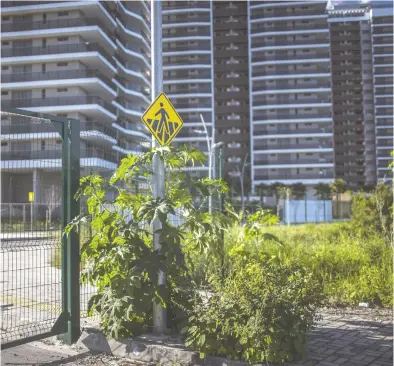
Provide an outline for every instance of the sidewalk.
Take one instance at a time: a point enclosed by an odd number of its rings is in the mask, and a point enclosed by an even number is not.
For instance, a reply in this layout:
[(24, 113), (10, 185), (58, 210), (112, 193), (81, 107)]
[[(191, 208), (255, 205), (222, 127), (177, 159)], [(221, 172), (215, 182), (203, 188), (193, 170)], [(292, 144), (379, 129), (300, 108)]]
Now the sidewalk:
[[(367, 309), (341, 310), (330, 310), (324, 313), (323, 319), (312, 333), (308, 345), (309, 354), (307, 360), (284, 364), (288, 366), (336, 366), (340, 365), (353, 366), (393, 366), (393, 335), (392, 314), (391, 310), (375, 310)], [(60, 365), (74, 366), (79, 365), (121, 366), (130, 365), (153, 365), (158, 363), (146, 363), (102, 355), (93, 356), (82, 349), (78, 349), (74, 346), (70, 347), (61, 343), (46, 340), (42, 342), (34, 342), (30, 344), (2, 351), (2, 366), (31, 365), (49, 365), (53, 366)], [(174, 365), (181, 366), (175, 360)], [(225, 362), (230, 366), (233, 362)]]

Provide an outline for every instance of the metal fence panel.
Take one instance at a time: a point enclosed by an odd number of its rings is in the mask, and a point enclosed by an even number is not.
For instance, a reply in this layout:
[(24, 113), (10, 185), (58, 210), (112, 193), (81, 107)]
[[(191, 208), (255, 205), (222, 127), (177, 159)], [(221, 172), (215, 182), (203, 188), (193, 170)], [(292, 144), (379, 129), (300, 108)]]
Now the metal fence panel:
[(68, 259), (68, 268), (61, 266), (64, 252), (73, 254), (72, 248), (78, 247), (78, 237), (63, 238), (62, 231), (65, 223), (78, 212), (78, 204), (70, 204), (69, 196), (75, 192), (79, 171), (79, 157), (75, 161), (72, 143), (79, 143), (79, 128), (78, 121), (17, 110), (1, 110), (1, 210), (0, 214), (1, 226), (1, 272), (3, 280), (0, 285), (0, 301), (2, 310), (1, 323), (1, 340), (3, 348), (51, 335), (67, 332), (72, 313), (70, 300), (67, 296), (66, 290), (70, 291), (70, 268), (78, 258)]

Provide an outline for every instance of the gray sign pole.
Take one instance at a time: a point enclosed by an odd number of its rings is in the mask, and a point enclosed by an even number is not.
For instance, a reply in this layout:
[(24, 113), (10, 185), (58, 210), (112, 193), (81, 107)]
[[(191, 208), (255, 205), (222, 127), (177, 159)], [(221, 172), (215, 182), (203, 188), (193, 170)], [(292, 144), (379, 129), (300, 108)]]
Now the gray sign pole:
[[(161, 1), (157, 1), (151, 0), (151, 57), (152, 61), (151, 68), (151, 91), (152, 103), (163, 90), (162, 57), (162, 26)], [(156, 198), (164, 197), (164, 165), (160, 158), (156, 156), (153, 159), (152, 189), (153, 197)], [(166, 310), (159, 304), (153, 303), (153, 328), (154, 333), (159, 334), (163, 333), (166, 328)], [(154, 234), (154, 250), (161, 250), (160, 237), (158, 234)], [(166, 285), (166, 277), (164, 272), (159, 271), (158, 284), (161, 285)], [(153, 224), (153, 229), (154, 231), (161, 228), (160, 220), (156, 220)], [(152, 135), (152, 146), (157, 147), (160, 145)]]

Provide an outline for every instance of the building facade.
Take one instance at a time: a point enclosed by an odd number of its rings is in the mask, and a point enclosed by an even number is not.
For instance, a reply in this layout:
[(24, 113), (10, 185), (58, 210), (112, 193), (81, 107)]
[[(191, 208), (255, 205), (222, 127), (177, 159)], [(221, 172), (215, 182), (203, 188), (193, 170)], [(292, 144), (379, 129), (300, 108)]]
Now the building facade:
[[(198, 148), (208, 154), (207, 137), (211, 138), (215, 127), (214, 108), (214, 78), (213, 55), (213, 3), (208, 1), (164, 1), (162, 5), (163, 41), (163, 88), (183, 120), (184, 126), (173, 142), (178, 145), (186, 144)], [(203, 167), (195, 167), (195, 174), (207, 174), (208, 166)], [(206, 125), (207, 131), (202, 126), (201, 115)]]
[[(81, 165), (82, 173), (94, 170), (104, 174), (111, 174), (123, 156), (129, 153), (139, 153), (150, 146), (150, 138), (140, 121), (141, 114), (150, 103), (150, 7), (148, 2), (103, 2), (97, 1), (75, 2), (39, 2), (3, 1), (1, 5), (2, 19), (1, 35), (2, 49), (1, 56), (2, 78), (1, 83), (2, 107), (19, 108), (77, 119), (81, 121)], [(40, 201), (40, 182), (54, 180), (59, 182), (60, 171), (53, 168), (53, 162), (60, 159), (60, 145), (57, 134), (48, 134), (44, 126), (26, 125), (26, 121), (11, 119), (5, 116), (1, 122), (1, 134), (2, 138), (1, 155), (3, 198), (12, 202), (27, 202), (27, 192), (33, 190), (36, 194), (36, 203)], [(23, 182), (20, 187), (15, 187), (15, 181)]]
[[(173, 143), (192, 145), (208, 153), (207, 137), (223, 144), (225, 159), (225, 177), (231, 185), (239, 186), (241, 165), (246, 161), (245, 189), (254, 193), (259, 185), (280, 182), (287, 184), (305, 183), (312, 198), (315, 183), (330, 183), (336, 178), (342, 178), (354, 189), (392, 178), (392, 174), (387, 167), (393, 147), (393, 15), (391, 3), (382, 1), (365, 3), (314, 0), (306, 1), (163, 1), (163, 88), (186, 123)], [(20, 108), (78, 119), (81, 123), (81, 166), (83, 170), (111, 174), (122, 157), (129, 153), (140, 153), (150, 146), (150, 136), (139, 119), (150, 102), (150, 3), (146, 1), (121, 1), (43, 2), (2, 1), (1, 58), (2, 75), (1, 86), (2, 107)], [(41, 182), (40, 176), (56, 174), (46, 168), (43, 159), (60, 159), (60, 145), (56, 136), (36, 127), (27, 127), (25, 122), (15, 123), (4, 117), (1, 122), (3, 187), (9, 187), (2, 193), (25, 202), (29, 183), (22, 190), (23, 194), (12, 193), (15, 185), (7, 169), (19, 174), (22, 182)], [(195, 168), (195, 174), (208, 174), (206, 166)]]

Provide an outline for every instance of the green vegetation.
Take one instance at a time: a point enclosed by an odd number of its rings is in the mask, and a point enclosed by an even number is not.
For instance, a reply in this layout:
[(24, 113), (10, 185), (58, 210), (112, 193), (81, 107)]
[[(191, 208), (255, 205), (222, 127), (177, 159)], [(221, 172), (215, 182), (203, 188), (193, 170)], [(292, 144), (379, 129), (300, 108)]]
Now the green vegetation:
[[(228, 189), (223, 180), (191, 179), (182, 168), (205, 162), (206, 157), (196, 149), (185, 147), (179, 149), (157, 148), (143, 155), (125, 157), (110, 181), (96, 175), (82, 178), (78, 198), (86, 199), (88, 212), (74, 219), (65, 232), (79, 230), (88, 223), (91, 233), (82, 235), (82, 281), (89, 283), (98, 289), (89, 302), (89, 311), (100, 314), (102, 330), (113, 337), (139, 334), (151, 328), (153, 303), (161, 303), (168, 310), (170, 326), (184, 335), (187, 345), (193, 346), (203, 357), (208, 354), (224, 355), (236, 359), (244, 359), (252, 363), (289, 361), (301, 358), (305, 354), (307, 332), (315, 325), (319, 308), (326, 304), (343, 305), (356, 305), (362, 300), (378, 306), (392, 306), (393, 268), (391, 237), (392, 229), (392, 189), (382, 183), (370, 193), (360, 193), (353, 196), (353, 217), (349, 223), (293, 226), (277, 226), (279, 219), (269, 210), (259, 210), (255, 213), (237, 212), (227, 203), (224, 211), (211, 214), (202, 210), (210, 196), (226, 193)], [(156, 200), (149, 192), (139, 193), (129, 189), (131, 181), (142, 176), (150, 178), (153, 157), (161, 158), (166, 168), (165, 197)], [(302, 197), (306, 188), (298, 185), (291, 189), (278, 183), (269, 188), (279, 199), (292, 196)], [(153, 249), (152, 226), (154, 222), (160, 224), (154, 234), (160, 235), (161, 251)], [(167, 276), (167, 287), (158, 284), (158, 270), (164, 271)], [(178, 215), (181, 223), (178, 227), (171, 224), (167, 215)], [(324, 196), (335, 190), (326, 185), (316, 190)], [(335, 192), (339, 195), (343, 190), (342, 182), (337, 182)], [(117, 191), (116, 199), (108, 199), (108, 191)], [(261, 186), (261, 192), (269, 189)]]

